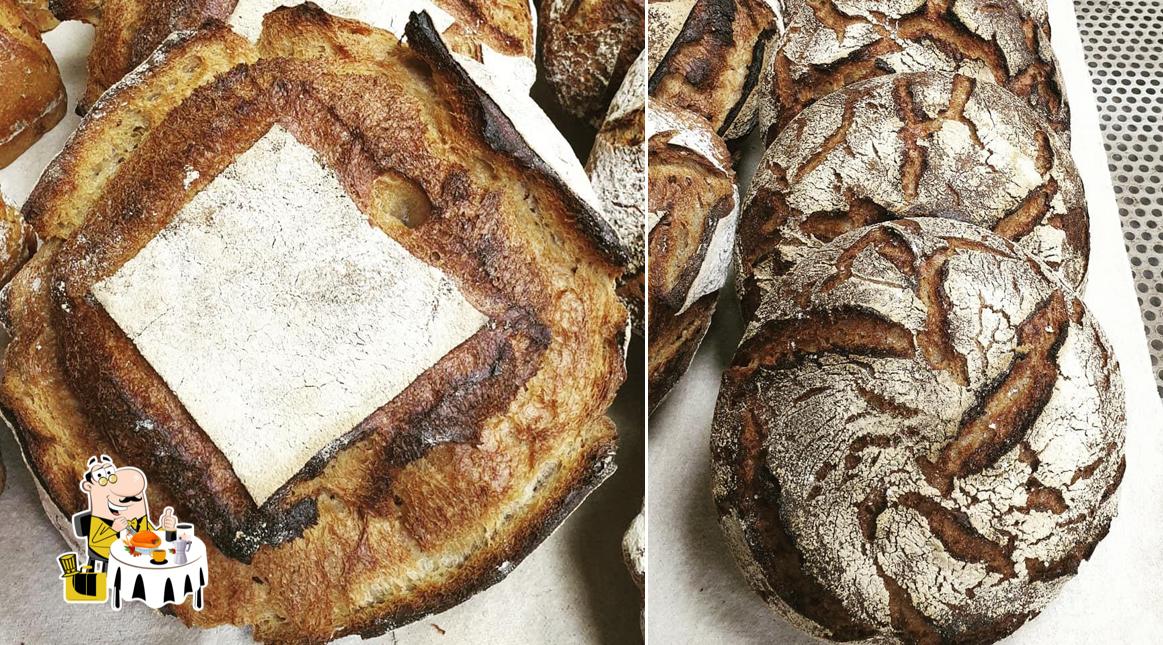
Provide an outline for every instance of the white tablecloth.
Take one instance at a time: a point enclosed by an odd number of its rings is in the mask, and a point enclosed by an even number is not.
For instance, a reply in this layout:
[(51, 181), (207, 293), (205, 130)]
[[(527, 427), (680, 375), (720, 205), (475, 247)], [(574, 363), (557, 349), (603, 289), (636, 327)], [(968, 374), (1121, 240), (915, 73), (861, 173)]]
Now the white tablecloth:
[(119, 540), (111, 546), (107, 579), (113, 608), (119, 610), (124, 602), (139, 601), (154, 609), (170, 604), (182, 604), (188, 596), (193, 596), (195, 609), (202, 610), (202, 589), (208, 582), (205, 543), (193, 536), (187, 552), (186, 564), (177, 564), (176, 554), (169, 552), (175, 546), (171, 543), (163, 541), (160, 547), (168, 553), (164, 564), (154, 564), (151, 558), (151, 549), (137, 549), (133, 556), (125, 543)]

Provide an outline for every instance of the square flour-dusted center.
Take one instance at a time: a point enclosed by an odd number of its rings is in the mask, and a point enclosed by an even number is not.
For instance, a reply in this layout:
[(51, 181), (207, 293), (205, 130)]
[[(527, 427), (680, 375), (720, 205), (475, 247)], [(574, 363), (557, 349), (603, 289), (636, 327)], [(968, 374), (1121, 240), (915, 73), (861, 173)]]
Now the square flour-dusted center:
[(445, 273), (415, 257), (385, 233), (369, 224), (331, 170), (321, 165), (313, 152), (277, 124), (200, 192), (140, 252), (113, 275), (93, 286), (92, 292), (225, 456), (256, 502), (262, 504), (315, 455), (396, 396), (416, 378), (483, 326), (487, 318), (472, 306)]

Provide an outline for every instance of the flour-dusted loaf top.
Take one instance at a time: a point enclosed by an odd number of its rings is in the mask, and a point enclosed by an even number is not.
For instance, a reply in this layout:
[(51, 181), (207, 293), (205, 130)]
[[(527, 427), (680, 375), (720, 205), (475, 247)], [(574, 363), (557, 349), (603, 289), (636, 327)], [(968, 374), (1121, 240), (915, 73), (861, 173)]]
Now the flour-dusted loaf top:
[(990, 229), (1046, 263), (1076, 289), (1084, 283), (1089, 251), (1089, 220), (1083, 185), (1066, 145), (1026, 103), (998, 85), (951, 73), (928, 72), (885, 76), (854, 84), (817, 101), (798, 115), (767, 150), (756, 173), (741, 218), (738, 246), (740, 261), (739, 285), (746, 311), (754, 310), (764, 284), (816, 246), (854, 228), (900, 217), (946, 217)]
[(649, 32), (650, 62), (649, 92), (651, 96), (696, 113), (711, 122), (719, 136), (733, 140), (744, 136), (755, 126), (758, 103), (753, 93), (761, 77), (765, 59), (778, 30), (772, 2), (768, 0), (659, 0), (650, 2)]
[[(85, 94), (77, 108), (82, 114), (110, 86), (148, 57), (165, 38), (175, 31), (198, 29), (208, 20), (222, 21), (253, 42), (261, 31), (263, 15), (281, 6), (300, 4), (296, 0), (82, 0), (53, 0), (52, 9), (60, 20), (81, 20), (95, 26), (95, 39), (89, 59), (89, 74)], [(453, 51), (482, 60), (510, 82), (529, 90), (536, 76), (535, 58), (536, 14), (530, 0), (396, 0), (375, 2), (359, 0), (316, 0), (312, 4), (335, 15), (360, 21), (402, 37), (409, 14), (426, 11)]]
[(647, 224), (650, 268), (648, 276), (649, 382), (651, 407), (658, 404), (686, 369), (706, 332), (719, 290), (725, 283), (730, 266), (738, 217), (739, 195), (728, 149), (709, 122), (694, 113), (652, 98), (647, 107), (647, 142), (649, 158)]
[(1045, 0), (804, 0), (786, 3), (787, 29), (766, 69), (761, 91), (760, 121), (770, 142), (793, 117), (814, 101), (855, 81), (892, 73), (936, 70), (960, 73), (1003, 85), (1023, 99), (1065, 138), (1069, 135), (1070, 119), (1061, 77), (1051, 46), (1051, 34)]
[(900, 220), (852, 231), (807, 254), (766, 293), (724, 378), (712, 429), (713, 488), (723, 530), (751, 584), (773, 608), (807, 632), (839, 641), (880, 638), (884, 642), (995, 642), (1041, 611), (1103, 539), (1117, 510), (1117, 491), (1124, 472), (1125, 405), (1122, 378), (1108, 341), (1077, 296), (1046, 267), (984, 229), (954, 220), (926, 218)]
[(618, 92), (627, 71), (643, 49), (645, 34), (644, 20), (645, 16), (644, 0), (544, 0), (541, 9), (539, 47), (544, 79), (558, 104), (567, 112), (596, 126), (600, 124), (614, 95)]
[(4, 88), (0, 93), (0, 168), (7, 166), (60, 121), (66, 110), (65, 91), (56, 62), (40, 37), (38, 25), (22, 5), (13, 0), (0, 0), (0, 88)]
[(512, 112), (468, 60), (454, 54), (427, 13), (412, 16), (403, 42), (386, 32), (301, 4), (269, 13), (255, 45), (220, 24), (174, 38), (146, 65), (105, 94), (42, 179), (36, 222), (51, 234), (4, 291), (0, 306), (13, 340), (6, 350), (0, 400), (10, 415), (25, 460), (45, 490), (47, 504), (66, 516), (83, 508), (75, 454), (104, 454), (149, 473), (151, 500), (199, 526), (214, 573), (203, 610), (174, 608), (188, 625), (249, 625), (259, 640), (319, 642), (351, 634), (372, 636), (453, 605), (503, 578), (612, 471), (617, 432), (605, 413), (623, 379), (627, 314), (614, 289), (623, 266), (577, 223), (593, 216), (542, 146), (514, 127), (528, 115)]

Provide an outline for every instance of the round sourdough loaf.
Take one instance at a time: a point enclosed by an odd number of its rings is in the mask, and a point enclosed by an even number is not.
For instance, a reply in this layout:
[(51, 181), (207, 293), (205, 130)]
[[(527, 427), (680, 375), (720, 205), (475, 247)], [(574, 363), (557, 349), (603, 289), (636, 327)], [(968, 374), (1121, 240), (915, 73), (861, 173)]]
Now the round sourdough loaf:
[(0, 94), (0, 168), (7, 166), (60, 121), (66, 110), (65, 90), (55, 61), (40, 36), (38, 25), (24, 7), (13, 0), (0, 0), (0, 88), (5, 88)]
[(504, 577), (612, 471), (617, 432), (605, 413), (623, 379), (627, 315), (614, 290), (624, 258), (568, 145), (529, 100), (508, 92), (478, 63), (450, 52), (427, 13), (412, 16), (405, 45), (386, 32), (303, 5), (269, 13), (256, 46), (221, 24), (171, 36), (145, 64), (102, 96), (30, 197), (27, 215), (44, 243), (5, 290), (2, 309), (13, 339), (5, 354), (0, 398), (52, 517), (67, 516), (86, 506), (78, 483), (87, 454), (105, 454), (148, 473), (152, 507), (171, 506), (207, 540), (210, 576), (202, 612), (180, 605), (174, 611), (190, 625), (246, 624), (266, 642), (320, 642), (350, 634), (374, 635), (455, 604)]
[(602, 211), (625, 251), (628, 261), (624, 275), (620, 279), (619, 292), (633, 315), (635, 333), (641, 333), (644, 317), (645, 233), (646, 176), (647, 154), (645, 138), (645, 54), (640, 54), (628, 71), (622, 84), (612, 102), (596, 137), (586, 165), (586, 171), (594, 190), (602, 204)]
[(770, 142), (787, 123), (812, 102), (858, 80), (892, 73), (937, 70), (961, 73), (1003, 85), (1029, 103), (1064, 139), (1069, 135), (1070, 120), (1060, 74), (1051, 46), (1046, 0), (803, 0), (787, 3), (786, 30), (766, 68), (760, 91), (760, 122)]
[(1124, 470), (1125, 401), (1119, 368), (1104, 335), (1075, 293), (1040, 263), (986, 230), (951, 219), (905, 219), (852, 231), (806, 254), (764, 297), (723, 380), (712, 430), (713, 491), (725, 535), (752, 586), (780, 614), (811, 634), (843, 641), (879, 638), (879, 642), (993, 642), (1009, 634), (1044, 607), (1104, 537), (1117, 510), (1117, 492)]
[(716, 305), (719, 289), (726, 283), (738, 217), (739, 196), (728, 148), (709, 123), (697, 114), (652, 98), (647, 110), (647, 140), (649, 160), (647, 234), (649, 238), (648, 307), (648, 377), (650, 409), (657, 406), (688, 367), (707, 330)]
[(539, 33), (540, 61), (543, 77), (558, 104), (568, 113), (596, 126), (600, 123), (629, 68), (642, 50), (644, 41), (644, 0), (545, 0), (541, 3)]
[(773, 0), (653, 0), (648, 4), (649, 88), (650, 96), (691, 111), (708, 120), (719, 135), (731, 141), (745, 136), (755, 125), (759, 99), (753, 91), (761, 77), (766, 53), (778, 30)]
[(780, 271), (816, 246), (852, 229), (882, 221), (914, 216), (936, 216), (964, 221), (992, 230), (1049, 265), (1074, 289), (1083, 285), (1089, 252), (1089, 219), (1083, 186), (1067, 146), (1026, 103), (998, 85), (951, 73), (927, 72), (885, 76), (854, 84), (819, 100), (796, 117), (767, 150), (756, 173), (741, 216), (738, 243), (740, 270), (738, 282), (746, 313), (754, 310), (762, 296), (758, 291)]
[[(83, 115), (103, 92), (145, 60), (171, 33), (199, 28), (207, 19), (228, 23), (235, 31), (253, 41), (260, 35), (263, 15), (281, 6), (296, 4), (302, 0), (53, 0), (50, 6), (59, 20), (81, 20), (95, 27), (94, 43), (89, 58), (86, 90), (76, 109)], [(334, 15), (361, 21), (401, 37), (411, 12), (426, 11), (453, 51), (476, 59), (493, 68), (498, 75), (527, 92), (536, 78), (535, 54), (536, 16), (530, 0), (314, 0), (312, 4)]]

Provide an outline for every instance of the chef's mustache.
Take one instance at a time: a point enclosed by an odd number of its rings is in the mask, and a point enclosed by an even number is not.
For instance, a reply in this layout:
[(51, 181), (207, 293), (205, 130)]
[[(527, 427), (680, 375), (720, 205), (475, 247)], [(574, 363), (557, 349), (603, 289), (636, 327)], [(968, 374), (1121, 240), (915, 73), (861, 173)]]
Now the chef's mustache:
[(126, 503), (139, 502), (142, 498), (138, 496), (132, 496), (128, 497), (124, 497), (120, 499), (120, 503)]

